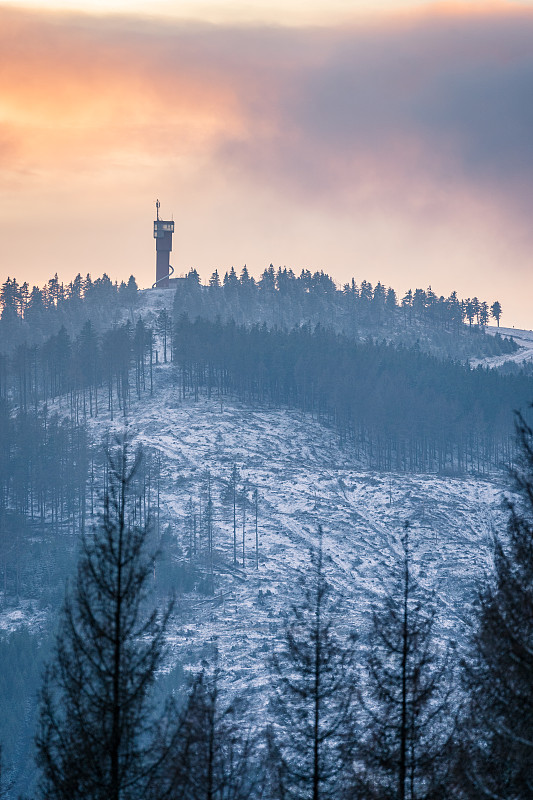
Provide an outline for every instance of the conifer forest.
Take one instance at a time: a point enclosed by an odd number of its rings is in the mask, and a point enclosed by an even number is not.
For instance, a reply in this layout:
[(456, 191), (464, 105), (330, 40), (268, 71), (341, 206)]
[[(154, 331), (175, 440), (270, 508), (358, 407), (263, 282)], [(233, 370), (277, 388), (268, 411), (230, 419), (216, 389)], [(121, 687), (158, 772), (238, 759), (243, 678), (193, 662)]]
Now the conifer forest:
[(527, 332), (502, 330), (499, 300), (440, 296), (430, 287), (397, 295), (393, 288), (357, 279), (338, 287), (328, 274), (270, 266), (255, 280), (245, 267), (214, 272), (204, 285), (194, 268), (166, 289), (139, 290), (134, 276), (124, 283), (79, 275), (66, 286), (56, 276), (40, 287), (7, 279), (0, 294), (0, 798), (39, 800), (531, 800), (533, 791), (533, 377)]

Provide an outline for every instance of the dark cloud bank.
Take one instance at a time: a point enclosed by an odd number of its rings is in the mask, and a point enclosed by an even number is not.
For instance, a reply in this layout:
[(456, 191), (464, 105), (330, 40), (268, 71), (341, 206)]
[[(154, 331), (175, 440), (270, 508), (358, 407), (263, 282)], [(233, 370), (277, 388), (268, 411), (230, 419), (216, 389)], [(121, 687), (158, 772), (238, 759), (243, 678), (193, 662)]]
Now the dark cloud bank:
[(170, 22), (142, 22), (134, 19), (20, 15), (4, 10), (4, 33), (0, 35), (3, 65), (29, 51), (35, 70), (46, 61), (65, 68), (82, 89), (94, 72), (95, 64), (104, 65), (111, 80), (141, 81), (145, 91), (163, 94), (171, 105), (186, 80), (231, 92), (247, 125), (240, 140), (222, 137), (218, 149), (228, 168), (280, 183), (292, 191), (333, 194), (344, 185), (357, 182), (379, 186), (393, 182), (401, 188), (414, 181), (440, 185), (469, 182), (504, 199), (517, 215), (533, 195), (533, 19), (532, 13), (414, 17), (408, 21), (361, 25), (343, 29), (232, 28)]

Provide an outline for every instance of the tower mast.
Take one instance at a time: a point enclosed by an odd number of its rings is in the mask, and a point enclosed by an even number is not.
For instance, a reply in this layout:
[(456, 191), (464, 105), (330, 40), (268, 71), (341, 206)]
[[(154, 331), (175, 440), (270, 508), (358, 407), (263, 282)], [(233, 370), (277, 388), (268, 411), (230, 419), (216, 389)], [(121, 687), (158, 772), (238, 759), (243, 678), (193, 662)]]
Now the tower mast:
[(160, 203), (158, 198), (156, 201), (156, 219), (154, 222), (154, 228), (153, 235), (156, 240), (156, 280), (151, 288), (169, 288), (170, 284), (169, 280), (175, 269), (169, 264), (169, 257), (172, 250), (172, 235), (174, 231), (174, 220), (161, 220), (159, 215)]

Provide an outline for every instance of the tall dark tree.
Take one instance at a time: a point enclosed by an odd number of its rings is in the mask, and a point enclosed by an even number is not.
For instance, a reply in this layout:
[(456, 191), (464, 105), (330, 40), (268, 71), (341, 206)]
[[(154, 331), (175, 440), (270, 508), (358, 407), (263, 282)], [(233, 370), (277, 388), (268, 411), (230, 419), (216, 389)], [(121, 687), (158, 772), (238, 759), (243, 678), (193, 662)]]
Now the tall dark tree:
[(122, 283), (119, 290), (119, 299), (129, 308), (131, 320), (133, 323), (133, 311), (139, 300), (138, 289), (135, 277), (131, 275), (127, 284)]
[(238, 489), (237, 489), (239, 478), (239, 470), (234, 462), (230, 479), (231, 498), (233, 509), (233, 562), (234, 566), (237, 566), (237, 526), (236, 517), (237, 499)]
[(359, 757), (364, 766), (356, 778), (352, 797), (376, 800), (437, 800), (448, 796), (446, 791), (455, 727), (452, 714), (453, 675), (450, 654), (440, 652), (435, 643), (433, 632), (435, 611), (430, 599), (416, 584), (413, 578), (408, 536), (409, 528), (407, 524), (402, 538), (403, 552), (400, 577), (396, 589), (387, 597), (383, 608), (374, 611), (369, 653), (366, 668), (367, 675), (361, 700), (366, 712), (365, 733), (360, 744)]
[(247, 497), (247, 483), (244, 479), (242, 490), (242, 568), (245, 569), (245, 547), (246, 525), (246, 507), (248, 498)]
[(285, 800), (324, 800), (341, 797), (341, 788), (348, 775), (354, 738), (354, 705), (356, 689), (355, 681), (353, 635), (343, 641), (333, 632), (339, 620), (324, 571), (322, 533), (319, 528), (319, 546), (311, 551), (311, 576), (307, 575), (302, 589), (303, 595), (301, 603), (293, 606), (286, 629), (283, 650), (273, 657), (275, 685), (271, 704), (273, 717), (268, 733), (273, 794)]
[(480, 325), (484, 327), (488, 324), (489, 316), (489, 307), (487, 301), (480, 302), (479, 319)]
[(506, 535), (496, 536), (494, 546), (494, 569), (489, 583), (481, 594), (477, 627), (473, 641), (473, 654), (466, 667), (466, 681), (471, 700), (470, 716), (465, 727), (465, 734), (468, 738), (467, 757), (463, 759), (463, 779), (464, 797), (522, 800), (533, 797), (533, 431), (522, 415), (517, 415), (517, 432), (521, 457), (513, 475), (518, 501), (508, 504), (509, 517)]
[(219, 665), (218, 651), (215, 643), (212, 665), (204, 662), (202, 671), (194, 678), (187, 698), (178, 717), (178, 723), (171, 726), (172, 743), (163, 745), (165, 756), (150, 796), (157, 800), (252, 800), (263, 796), (261, 791), (262, 779), (257, 750), (257, 738), (252, 733), (252, 727), (246, 718), (247, 706), (239, 697), (229, 698), (222, 687), (222, 671)]
[(93, 398), (94, 400), (94, 410), (96, 417), (98, 413), (98, 401), (97, 390), (99, 374), (99, 352), (98, 339), (94, 328), (89, 319), (83, 327), (78, 337), (76, 344), (76, 365), (79, 378), (83, 393), (83, 402), (84, 416), (86, 412), (86, 392), (88, 388), (89, 411), (91, 418), (93, 415)]
[(161, 309), (157, 318), (156, 329), (163, 347), (163, 362), (167, 363), (167, 349), (168, 345), (171, 340), (172, 330), (172, 321), (167, 309)]
[(130, 489), (141, 458), (141, 453), (130, 459), (127, 438), (122, 438), (114, 452), (108, 452), (108, 478), (100, 523), (91, 534), (83, 536), (76, 580), (65, 601), (53, 660), (47, 668), (40, 697), (40, 728), (36, 740), (38, 765), (41, 772), (40, 797), (50, 800), (132, 800), (144, 797), (154, 766), (150, 740), (152, 727), (150, 690), (162, 658), (170, 606), (161, 617), (156, 611), (146, 611), (154, 558), (148, 551), (148, 526), (138, 527), (132, 523), (133, 504), (130, 498)]
[(208, 594), (214, 594), (214, 575), (213, 570), (214, 548), (214, 506), (212, 498), (212, 493), (211, 476), (209, 471), (207, 471), (207, 493), (204, 517), (205, 523), (205, 530), (207, 541), (207, 568), (208, 574), (207, 576), (206, 587)]
[(254, 511), (255, 521), (255, 568), (258, 569), (259, 567), (259, 545), (258, 522), (258, 516), (259, 496), (257, 486), (253, 492)]
[(491, 305), (490, 309), (492, 317), (497, 320), (497, 326), (500, 327), (500, 320), (502, 312), (501, 304), (497, 300)]

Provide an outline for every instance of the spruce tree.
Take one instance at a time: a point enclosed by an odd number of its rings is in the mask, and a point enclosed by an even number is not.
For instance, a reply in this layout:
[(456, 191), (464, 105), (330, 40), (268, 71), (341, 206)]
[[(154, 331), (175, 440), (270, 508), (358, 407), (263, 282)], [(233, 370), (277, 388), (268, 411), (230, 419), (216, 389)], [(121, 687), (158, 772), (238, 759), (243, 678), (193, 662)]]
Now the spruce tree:
[(237, 555), (237, 524), (236, 519), (237, 497), (238, 490), (237, 489), (239, 478), (239, 472), (235, 462), (233, 465), (230, 481), (231, 496), (233, 508), (233, 565), (238, 566)]
[(274, 692), (271, 703), (272, 721), (267, 734), (270, 757), (271, 790), (274, 796), (286, 800), (327, 800), (340, 797), (343, 784), (348, 775), (355, 736), (354, 703), (356, 695), (353, 634), (344, 641), (333, 632), (340, 618), (338, 610), (330, 595), (330, 589), (324, 571), (322, 531), (319, 527), (319, 546), (311, 551), (311, 575), (306, 576), (301, 602), (293, 606), (286, 627), (282, 650), (273, 656)]
[(477, 625), (473, 639), (473, 651), (465, 666), (466, 684), (470, 694), (470, 715), (464, 727), (466, 756), (463, 760), (460, 797), (523, 800), (533, 798), (533, 430), (519, 413), (516, 422), (517, 436), (521, 455), (513, 476), (518, 498), (516, 502), (508, 503), (509, 516), (506, 534), (495, 537), (493, 574), (480, 596)]
[(359, 745), (359, 753), (353, 792), (348, 796), (362, 800), (437, 800), (448, 796), (446, 790), (455, 728), (452, 715), (453, 672), (450, 652), (441, 652), (435, 642), (434, 631), (435, 609), (430, 596), (417, 585), (412, 574), (412, 559), (409, 546), (409, 526), (406, 522), (402, 542), (403, 551), (397, 585), (386, 598), (383, 607), (374, 610), (364, 686), (361, 692), (361, 702), (365, 709), (364, 734)]
[(498, 328), (500, 325), (500, 320), (502, 312), (502, 307), (499, 301), (495, 301), (490, 308), (491, 314), (494, 319), (496, 319)]
[(123, 437), (114, 452), (108, 452), (108, 480), (100, 522), (91, 534), (83, 534), (76, 579), (66, 598), (60, 621), (54, 656), (46, 671), (40, 696), (40, 728), (36, 738), (37, 762), (41, 774), (40, 797), (47, 800), (135, 800), (144, 797), (155, 764), (151, 751), (152, 716), (150, 691), (162, 658), (170, 605), (161, 617), (156, 610), (149, 611), (147, 601), (155, 556), (148, 552), (149, 527), (137, 527), (132, 520), (134, 502), (130, 489), (141, 459), (141, 453), (130, 459), (127, 438)]
[(262, 792), (263, 778), (252, 728), (246, 721), (246, 705), (240, 697), (229, 698), (222, 686), (222, 670), (219, 664), (218, 650), (215, 642), (212, 663), (204, 662), (202, 670), (193, 680), (187, 699), (177, 717), (177, 724), (171, 725), (171, 743), (163, 746), (163, 751), (168, 754), (164, 759), (150, 796), (154, 800), (253, 800), (264, 796)]

